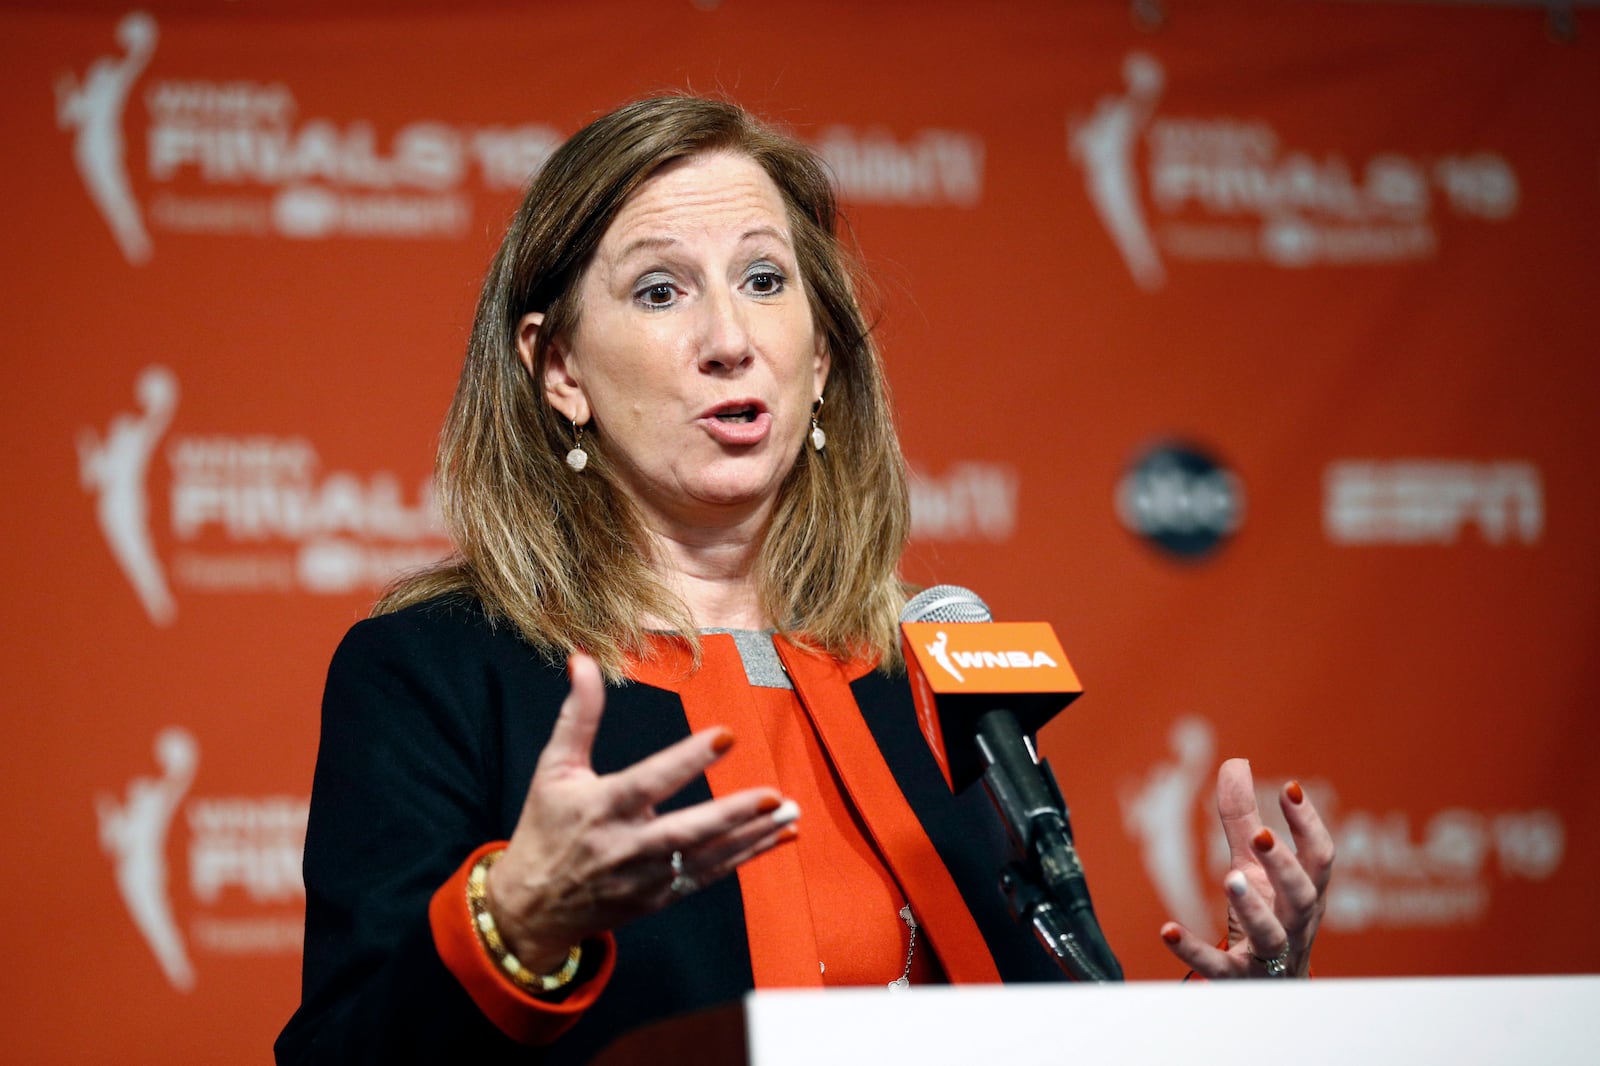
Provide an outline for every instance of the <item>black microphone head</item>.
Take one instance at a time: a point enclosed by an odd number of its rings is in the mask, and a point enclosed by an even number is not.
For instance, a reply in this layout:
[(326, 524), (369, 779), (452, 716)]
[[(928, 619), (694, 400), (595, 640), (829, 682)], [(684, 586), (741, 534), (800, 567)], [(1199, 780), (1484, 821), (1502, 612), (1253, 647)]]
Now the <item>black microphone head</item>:
[(993, 621), (992, 613), (985, 603), (974, 592), (959, 586), (944, 584), (925, 589), (910, 599), (900, 614), (900, 623), (988, 623)]

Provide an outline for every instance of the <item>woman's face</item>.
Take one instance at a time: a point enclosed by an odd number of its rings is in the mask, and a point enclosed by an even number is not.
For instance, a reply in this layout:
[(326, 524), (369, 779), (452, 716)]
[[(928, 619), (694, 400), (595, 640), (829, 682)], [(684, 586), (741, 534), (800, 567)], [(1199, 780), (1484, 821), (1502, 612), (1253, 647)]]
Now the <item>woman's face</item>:
[[(543, 384), (552, 407), (599, 436), (623, 486), (658, 531), (667, 532), (765, 519), (807, 433), (812, 403), (821, 395), (830, 362), (814, 328), (782, 197), (767, 172), (747, 156), (723, 150), (669, 163), (640, 186), (616, 216), (579, 282), (578, 324), (571, 337), (554, 339), (547, 358)], [(524, 318), (520, 338), (524, 362), (530, 366), (540, 315)]]

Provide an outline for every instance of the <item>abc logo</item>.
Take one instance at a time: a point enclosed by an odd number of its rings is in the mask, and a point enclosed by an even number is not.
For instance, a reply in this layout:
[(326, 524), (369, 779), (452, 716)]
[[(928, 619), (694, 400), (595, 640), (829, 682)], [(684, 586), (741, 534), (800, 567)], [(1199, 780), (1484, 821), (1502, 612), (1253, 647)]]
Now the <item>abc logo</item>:
[(1145, 452), (1121, 478), (1114, 497), (1118, 516), (1127, 530), (1144, 538), (1168, 554), (1192, 561), (1210, 555), (1243, 524), (1245, 497), (1241, 479), (1196, 445), (1166, 442)]

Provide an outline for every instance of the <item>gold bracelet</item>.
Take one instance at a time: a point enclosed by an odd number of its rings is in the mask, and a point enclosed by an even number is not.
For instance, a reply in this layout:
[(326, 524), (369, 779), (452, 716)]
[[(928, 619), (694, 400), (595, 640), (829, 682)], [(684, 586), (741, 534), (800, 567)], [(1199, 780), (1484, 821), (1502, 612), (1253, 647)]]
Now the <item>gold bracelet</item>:
[(503, 851), (492, 851), (480, 858), (470, 872), (467, 884), (469, 910), (481, 944), (501, 970), (521, 989), (533, 994), (548, 993), (562, 988), (571, 983), (577, 973), (581, 957), (581, 944), (570, 947), (563, 965), (548, 974), (535, 974), (522, 964), (509, 950), (500, 934), (487, 904), (486, 887), (488, 870), (501, 855)]

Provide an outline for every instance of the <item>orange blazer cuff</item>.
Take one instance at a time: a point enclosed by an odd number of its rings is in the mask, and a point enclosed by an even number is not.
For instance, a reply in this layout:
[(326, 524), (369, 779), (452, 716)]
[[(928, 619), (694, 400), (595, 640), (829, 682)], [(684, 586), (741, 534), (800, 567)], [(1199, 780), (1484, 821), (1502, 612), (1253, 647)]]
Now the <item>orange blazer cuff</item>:
[[(506, 847), (506, 841), (488, 843), (475, 850), (433, 896), (428, 912), (433, 939), (440, 957), (482, 1013), (509, 1038), (526, 1045), (551, 1044), (575, 1023), (603, 990), (615, 966), (616, 942), (610, 933), (584, 943), (584, 968), (590, 974), (575, 984), (567, 997), (559, 1002), (541, 999), (522, 990), (498, 967), (480, 941), (468, 908), (467, 881), (471, 870), (486, 853)], [(594, 968), (591, 952), (599, 954), (599, 968)]]

